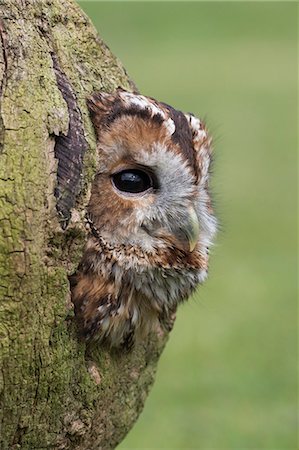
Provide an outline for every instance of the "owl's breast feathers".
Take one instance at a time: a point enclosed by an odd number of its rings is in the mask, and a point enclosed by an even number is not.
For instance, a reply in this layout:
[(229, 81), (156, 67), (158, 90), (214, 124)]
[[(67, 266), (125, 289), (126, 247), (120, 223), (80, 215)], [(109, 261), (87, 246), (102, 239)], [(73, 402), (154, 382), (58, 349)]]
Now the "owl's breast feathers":
[(72, 297), (81, 335), (88, 340), (106, 341), (110, 345), (116, 347), (120, 345), (131, 346), (136, 338), (146, 336), (148, 332), (160, 326), (166, 329), (171, 328), (175, 311), (178, 304), (187, 299), (199, 283), (205, 280), (207, 273), (207, 257), (198, 251), (188, 254), (173, 252), (172, 258), (168, 258), (170, 253), (157, 250), (156, 254), (144, 254), (137, 248), (133, 249), (124, 247), (114, 248), (104, 242), (102, 238), (98, 241), (95, 237), (90, 240), (86, 251), (76, 274), (71, 277)]

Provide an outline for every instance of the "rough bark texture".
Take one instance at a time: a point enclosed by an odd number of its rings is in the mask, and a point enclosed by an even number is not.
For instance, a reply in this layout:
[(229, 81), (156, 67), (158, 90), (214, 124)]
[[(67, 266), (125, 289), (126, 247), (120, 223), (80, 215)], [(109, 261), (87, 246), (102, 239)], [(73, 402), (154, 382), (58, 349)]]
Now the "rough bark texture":
[(166, 336), (153, 335), (130, 354), (113, 353), (99, 347), (88, 348), (78, 340), (69, 289), (68, 277), (77, 267), (86, 238), (86, 231), (83, 223), (84, 211), (97, 165), (95, 137), (86, 106), (86, 96), (96, 90), (113, 91), (118, 85), (128, 89), (132, 86), (124, 69), (97, 35), (88, 19), (72, 0), (0, 0), (0, 369), (0, 390), (1, 412), (0, 449), (113, 449), (124, 437), (139, 415), (153, 379), (158, 358), (165, 344)]

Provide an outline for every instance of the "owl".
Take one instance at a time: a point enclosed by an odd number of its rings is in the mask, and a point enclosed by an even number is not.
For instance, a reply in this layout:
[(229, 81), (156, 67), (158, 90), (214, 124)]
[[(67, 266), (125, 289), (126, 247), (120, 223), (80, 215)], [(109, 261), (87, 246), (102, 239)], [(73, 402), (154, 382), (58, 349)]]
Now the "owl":
[(111, 347), (131, 348), (137, 340), (144, 339), (150, 331), (160, 328), (171, 329), (178, 304), (184, 301), (207, 276), (209, 248), (216, 230), (216, 220), (213, 212), (209, 191), (209, 169), (211, 157), (211, 140), (202, 121), (189, 114), (184, 114), (168, 105), (152, 98), (118, 89), (114, 94), (95, 93), (87, 100), (97, 139), (98, 170), (93, 183), (86, 216), (89, 231), (87, 243), (78, 269), (71, 282), (73, 303), (81, 334), (88, 340), (97, 340)]

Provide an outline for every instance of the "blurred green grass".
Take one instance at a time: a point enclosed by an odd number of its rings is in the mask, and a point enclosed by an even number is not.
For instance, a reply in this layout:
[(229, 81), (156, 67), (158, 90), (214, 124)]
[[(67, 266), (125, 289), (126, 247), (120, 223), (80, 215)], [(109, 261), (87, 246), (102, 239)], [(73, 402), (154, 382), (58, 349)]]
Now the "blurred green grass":
[(156, 382), (138, 422), (118, 449), (166, 448), (231, 449), (298, 449), (296, 429), (297, 423), (297, 360), (296, 337), (297, 315), (296, 301), (297, 269), (296, 257), (297, 113), (297, 5), (293, 3), (168, 3), (93, 2), (79, 2), (114, 53), (119, 57), (142, 92), (205, 118), (215, 138), (214, 195), (221, 228), (213, 253), (209, 280), (188, 303), (180, 308), (176, 324), (159, 365)]

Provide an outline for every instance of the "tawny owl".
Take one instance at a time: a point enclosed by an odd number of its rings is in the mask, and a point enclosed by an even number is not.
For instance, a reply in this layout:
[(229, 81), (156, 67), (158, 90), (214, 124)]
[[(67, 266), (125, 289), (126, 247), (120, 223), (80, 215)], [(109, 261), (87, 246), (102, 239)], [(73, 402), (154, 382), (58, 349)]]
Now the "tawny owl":
[(129, 346), (159, 325), (169, 329), (176, 306), (188, 297), (207, 276), (209, 247), (216, 229), (216, 223), (211, 204), (209, 192), (209, 168), (211, 156), (211, 140), (203, 123), (192, 115), (184, 114), (168, 105), (147, 97), (118, 89), (115, 94), (99, 93), (93, 95), (88, 102), (97, 137), (98, 169), (93, 185), (87, 212), (90, 234), (81, 263), (72, 282), (72, 296), (80, 329), (87, 339), (95, 338), (114, 347)]

